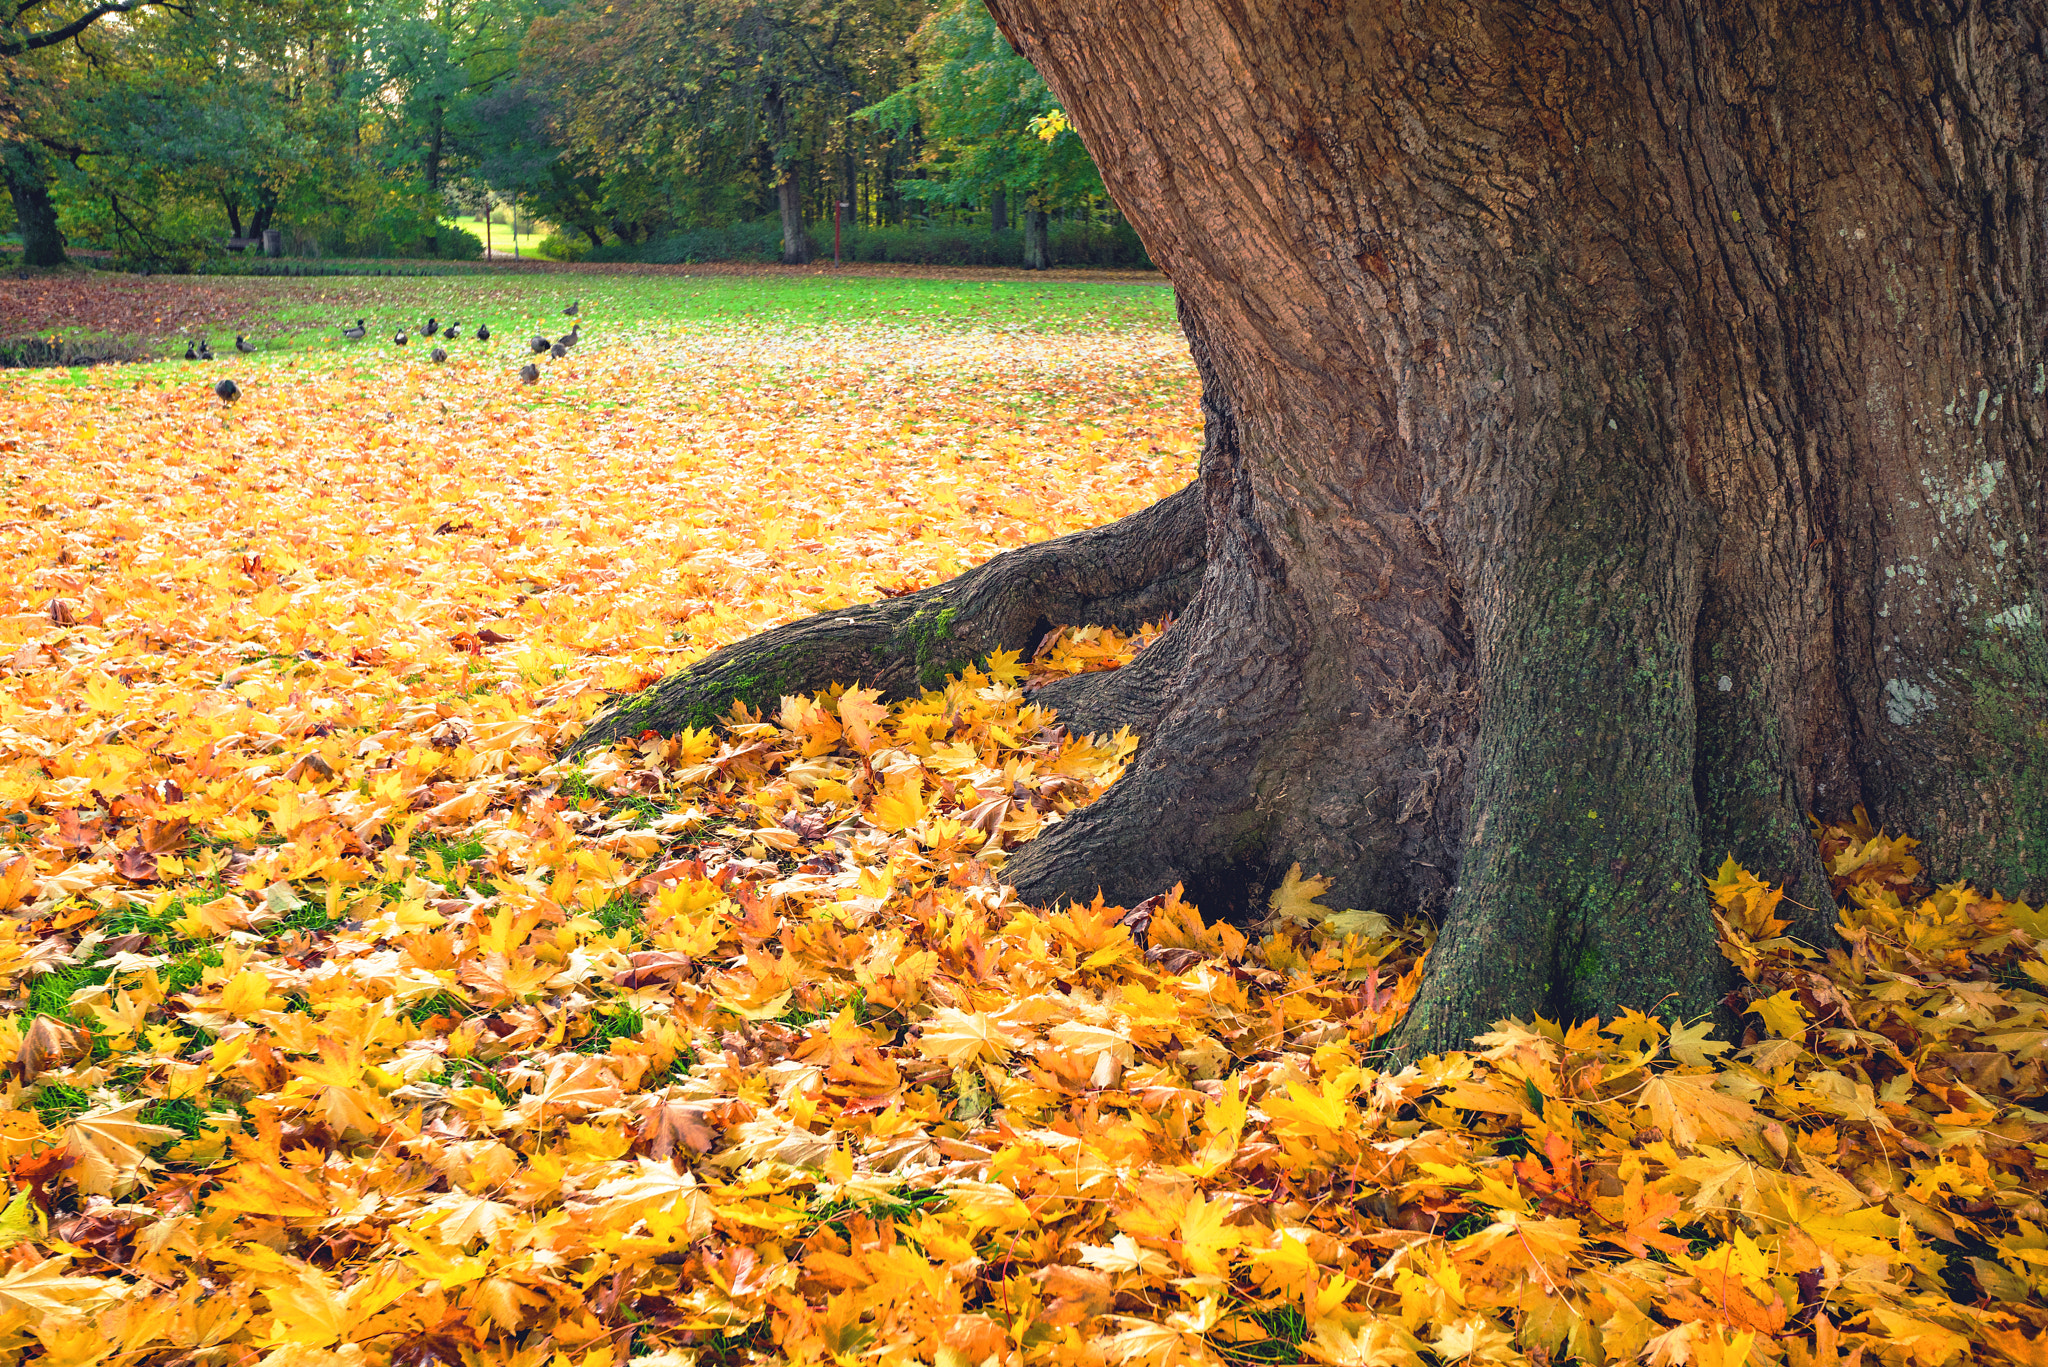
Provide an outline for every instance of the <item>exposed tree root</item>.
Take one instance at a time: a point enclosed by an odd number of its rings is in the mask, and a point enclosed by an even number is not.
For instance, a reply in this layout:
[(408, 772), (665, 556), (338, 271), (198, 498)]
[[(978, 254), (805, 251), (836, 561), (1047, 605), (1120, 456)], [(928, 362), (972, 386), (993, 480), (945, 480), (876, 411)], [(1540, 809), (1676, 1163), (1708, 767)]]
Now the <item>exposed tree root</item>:
[(709, 725), (737, 700), (767, 708), (783, 695), (809, 693), (835, 683), (861, 683), (891, 698), (908, 697), (996, 650), (1029, 651), (1055, 625), (1106, 624), (1128, 630), (1182, 611), (1202, 580), (1205, 526), (1200, 488), (1193, 485), (1117, 522), (1005, 553), (943, 584), (904, 596), (815, 615), (738, 642), (637, 694), (618, 697), (573, 744), (573, 754), (651, 729), (662, 732)]

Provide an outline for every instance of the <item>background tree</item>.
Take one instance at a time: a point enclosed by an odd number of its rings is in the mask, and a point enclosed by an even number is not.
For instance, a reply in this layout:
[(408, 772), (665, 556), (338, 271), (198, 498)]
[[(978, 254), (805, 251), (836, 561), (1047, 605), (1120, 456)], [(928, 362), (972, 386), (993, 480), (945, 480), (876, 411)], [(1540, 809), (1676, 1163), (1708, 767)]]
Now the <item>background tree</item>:
[(1173, 629), (1129, 668), (1046, 690), (1073, 726), (1133, 725), (1145, 746), (1111, 793), (1028, 848), (1006, 873), (1034, 901), (1103, 893), (1126, 905), (1183, 882), (1209, 912), (1254, 915), (1291, 865), (1331, 877), (1334, 906), (1428, 909), (1444, 922), (1404, 1043), (1413, 1052), (1455, 1046), (1504, 1015), (1581, 1019), (1629, 1005), (1691, 1015), (1711, 1010), (1727, 980), (1699, 880), (1725, 853), (1794, 887), (1808, 941), (1828, 940), (1827, 892), (1804, 821), (1858, 805), (1925, 834), (1934, 869), (2037, 897), (2048, 889), (2048, 645), (2043, 636), (2048, 285), (2042, 257), (2045, 5), (1484, 3), (1182, 4), (1167, 18), (1139, 0), (995, 0), (1006, 34), (1042, 70), (1176, 290), (1204, 387), (1206, 442), (1198, 484), (1124, 523), (1013, 553), (936, 589), (781, 629), (721, 653), (616, 710), (591, 738), (681, 720), (726, 697), (862, 677), (901, 692), (958, 656), (1029, 644), (1053, 622), (1125, 619), (1184, 603)]
[(1050, 264), (1046, 219), (1052, 207), (1106, 196), (1102, 180), (1078, 135), (1058, 115), (1058, 103), (1036, 70), (1007, 43), (981, 0), (953, 0), (925, 20), (913, 45), (921, 58), (919, 78), (861, 113), (902, 135), (921, 132), (924, 150), (918, 169), (928, 178), (902, 182), (904, 194), (929, 202), (962, 205), (991, 204), (992, 226), (1000, 230), (1011, 202), (1023, 206), (1026, 269), (1046, 269)]

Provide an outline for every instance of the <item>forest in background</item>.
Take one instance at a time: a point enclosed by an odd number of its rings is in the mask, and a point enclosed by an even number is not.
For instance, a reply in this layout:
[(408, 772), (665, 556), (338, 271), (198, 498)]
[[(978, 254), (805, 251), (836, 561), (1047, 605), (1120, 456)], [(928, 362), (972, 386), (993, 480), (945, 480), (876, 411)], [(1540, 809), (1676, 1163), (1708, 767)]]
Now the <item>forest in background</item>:
[(273, 229), (285, 256), (477, 258), (484, 243), (452, 221), (511, 211), (553, 227), (541, 251), (558, 260), (664, 261), (831, 258), (836, 208), (845, 259), (983, 265), (1150, 265), (1043, 81), (1004, 41), (979, 0), (436, 0), (233, 0), (202, 7), (154, 0), (66, 8), (46, 0), (0, 0), (0, 236), (19, 243), (26, 264), (56, 264), (68, 248), (109, 253), (114, 265), (159, 270), (222, 269)]

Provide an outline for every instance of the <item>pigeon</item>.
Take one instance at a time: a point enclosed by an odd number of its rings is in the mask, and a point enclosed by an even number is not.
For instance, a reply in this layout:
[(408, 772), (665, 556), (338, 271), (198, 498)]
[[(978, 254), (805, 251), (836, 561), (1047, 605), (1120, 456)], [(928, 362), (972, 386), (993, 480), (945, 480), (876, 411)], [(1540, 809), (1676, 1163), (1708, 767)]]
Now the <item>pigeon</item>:
[(454, 340), (459, 334), (459, 329), (457, 324), (451, 321), (442, 332), (442, 337), (447, 340)]
[(442, 363), (447, 360), (448, 354), (444, 348), (436, 346), (430, 354), (432, 361), (436, 363)]
[(214, 387), (214, 391), (224, 403), (233, 403), (239, 396), (239, 388), (231, 378), (222, 378)]
[(476, 340), (483, 342), (490, 340), (490, 332), (486, 324), (480, 324), (475, 335)]
[(243, 334), (237, 334), (235, 344), (236, 351), (246, 354), (254, 353), (257, 349), (254, 345), (248, 342)]
[(540, 335), (536, 335), (529, 340), (529, 346), (533, 354), (537, 355), (548, 352), (552, 345), (549, 339)]
[(366, 335), (366, 328), (363, 319), (359, 318), (353, 327), (345, 327), (342, 331), (342, 336), (346, 339), (354, 341), (362, 340)]
[(438, 321), (437, 317), (430, 317), (429, 321), (421, 331), (422, 336), (430, 337), (438, 332)]
[(549, 353), (552, 359), (558, 360), (568, 356), (569, 348), (565, 341), (557, 341), (550, 349)]
[(393, 339), (395, 344), (402, 347), (406, 345), (408, 341), (408, 335), (405, 330), (401, 330), (395, 334)]
[(189, 341), (184, 358), (188, 361), (196, 361), (199, 359), (193, 342)]
[(540, 377), (539, 367), (530, 361), (520, 369), (519, 374), (521, 381), (527, 384), (535, 384)]
[(576, 317), (580, 311), (580, 300), (574, 301), (563, 310), (563, 314), (566, 316)]

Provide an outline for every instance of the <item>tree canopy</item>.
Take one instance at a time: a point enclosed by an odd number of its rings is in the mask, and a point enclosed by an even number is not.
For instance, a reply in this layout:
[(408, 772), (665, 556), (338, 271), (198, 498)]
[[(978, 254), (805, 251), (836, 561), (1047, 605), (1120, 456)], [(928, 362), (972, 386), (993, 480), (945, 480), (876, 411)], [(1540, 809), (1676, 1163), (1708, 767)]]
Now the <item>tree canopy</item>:
[(63, 237), (143, 263), (182, 265), (277, 227), (293, 253), (462, 256), (479, 248), (449, 221), (512, 205), (555, 228), (554, 254), (645, 251), (657, 237), (773, 219), (785, 260), (805, 259), (812, 225), (840, 217), (857, 228), (942, 223), (1004, 231), (1013, 212), (1060, 216), (1107, 233), (1120, 221), (1086, 152), (1042, 80), (999, 34), (979, 0), (541, 0), (336, 3), (332, 0), (230, 0), (215, 6), (100, 4), (61, 9), (13, 0), (0, 36), (9, 81), (0, 126), (11, 205), (0, 222), (25, 237), (33, 260), (57, 260)]

